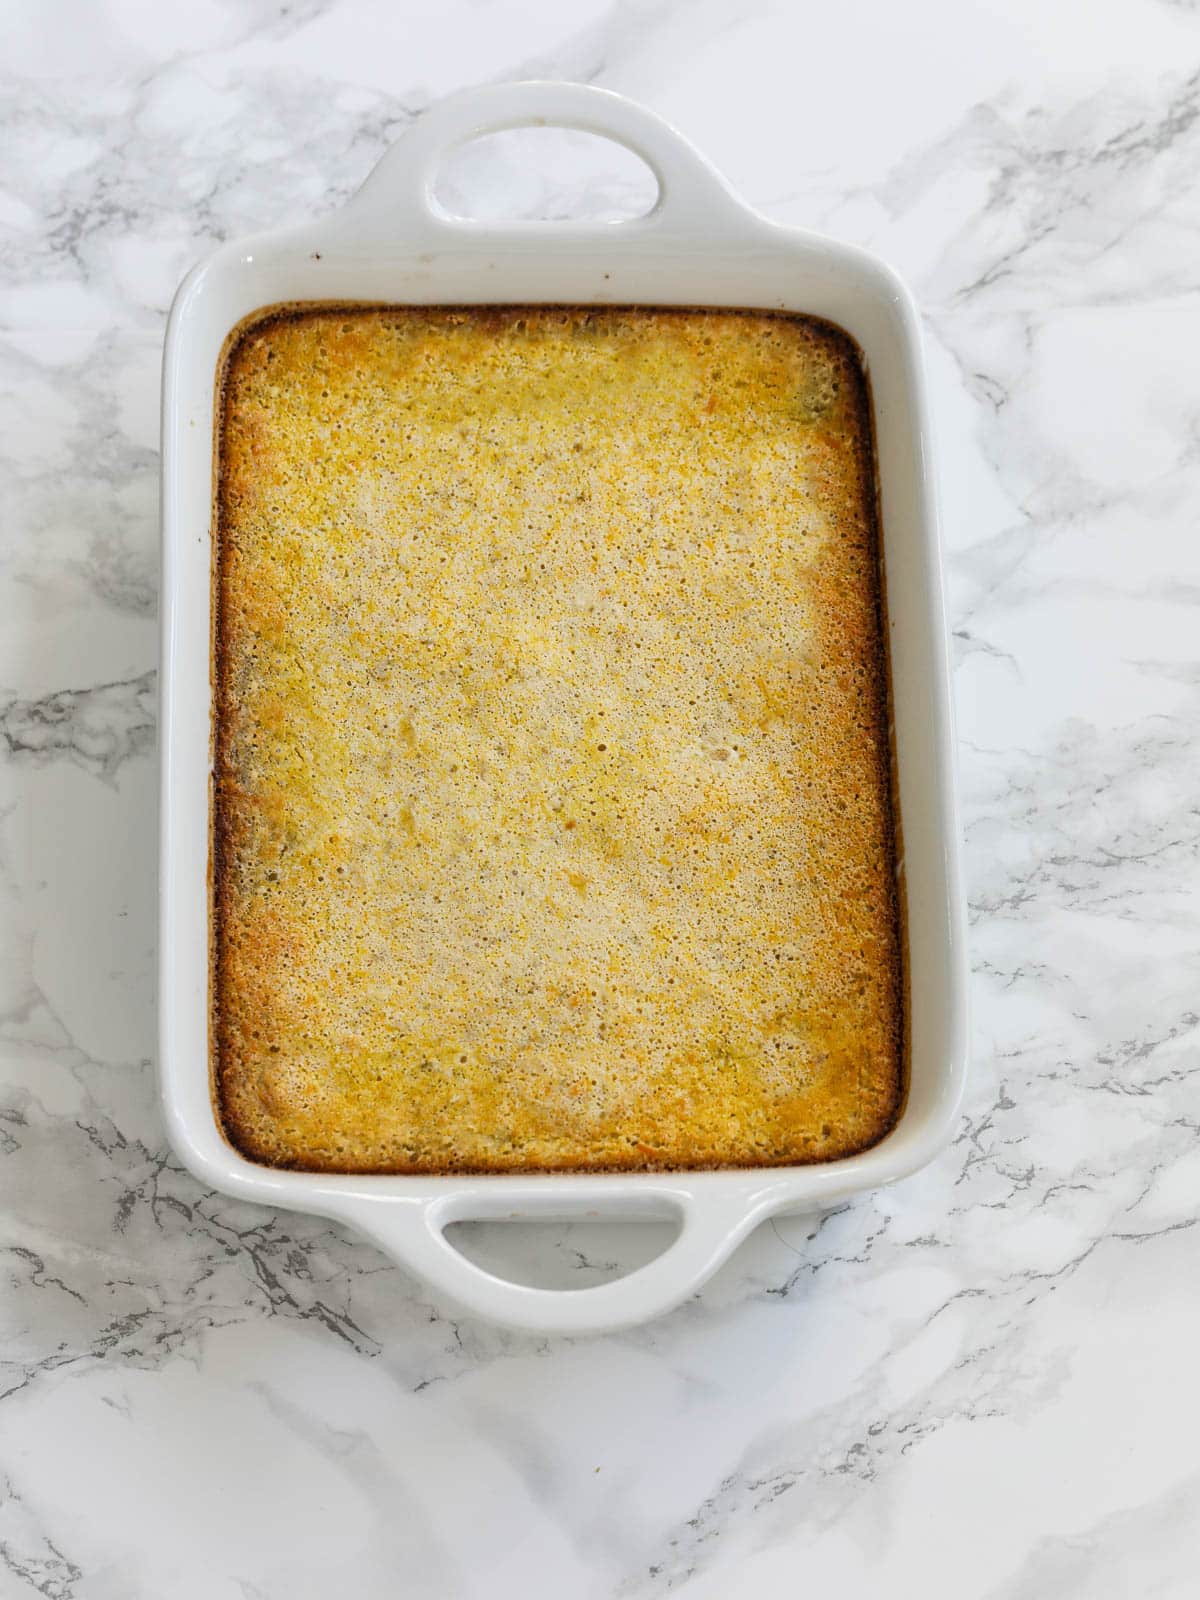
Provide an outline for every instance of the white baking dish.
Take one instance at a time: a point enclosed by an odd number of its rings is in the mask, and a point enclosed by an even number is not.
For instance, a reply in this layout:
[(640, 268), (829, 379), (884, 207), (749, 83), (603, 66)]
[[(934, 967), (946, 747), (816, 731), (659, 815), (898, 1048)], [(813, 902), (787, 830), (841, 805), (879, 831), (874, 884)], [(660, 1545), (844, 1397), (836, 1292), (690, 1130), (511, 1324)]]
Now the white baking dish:
[[(349, 205), (313, 224), (225, 246), (188, 275), (170, 313), (164, 363), (160, 1061), (166, 1123), (177, 1155), (204, 1184), (250, 1201), (325, 1215), (352, 1224), (445, 1296), (481, 1316), (527, 1330), (573, 1333), (628, 1326), (665, 1312), (699, 1288), (755, 1225), (773, 1214), (815, 1209), (911, 1173), (934, 1156), (953, 1128), (965, 1073), (965, 974), (946, 641), (918, 323), (910, 295), (889, 268), (859, 250), (773, 224), (749, 211), (678, 134), (644, 110), (606, 91), (554, 83), (526, 83), (467, 92), (433, 108), (390, 150)], [(226, 336), (248, 313), (279, 302), (324, 300), (404, 303), (597, 302), (786, 308), (827, 318), (847, 329), (864, 351), (873, 390), (884, 543), (910, 986), (910, 1084), (903, 1115), (882, 1143), (852, 1158), (804, 1167), (684, 1173), (451, 1177), (331, 1176), (270, 1169), (246, 1160), (225, 1140), (214, 1111), (209, 1060), (209, 914), (211, 561), (215, 380)], [(641, 155), (659, 179), (659, 201), (646, 217), (613, 224), (479, 224), (443, 216), (431, 196), (438, 161), (457, 144), (489, 131), (528, 124), (559, 125), (606, 135)], [(615, 1283), (553, 1292), (503, 1281), (469, 1262), (443, 1236), (447, 1224), (467, 1218), (666, 1217), (678, 1221), (679, 1235), (661, 1257)]]

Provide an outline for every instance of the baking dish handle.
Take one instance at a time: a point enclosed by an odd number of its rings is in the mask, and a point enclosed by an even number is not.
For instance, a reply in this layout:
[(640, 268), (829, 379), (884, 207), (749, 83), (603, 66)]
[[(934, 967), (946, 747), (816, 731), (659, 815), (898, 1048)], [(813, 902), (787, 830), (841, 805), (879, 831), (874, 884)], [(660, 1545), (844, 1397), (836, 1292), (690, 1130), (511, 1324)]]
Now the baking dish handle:
[[(592, 86), (552, 81), (529, 81), (470, 89), (448, 97), (428, 108), (384, 155), (339, 215), (339, 222), (375, 244), (379, 239), (483, 231), (489, 236), (551, 231), (556, 238), (572, 233), (646, 227), (692, 238), (711, 238), (715, 214), (726, 225), (755, 218), (729, 188), (718, 172), (667, 122), (619, 94)], [(486, 134), (527, 126), (560, 127), (594, 134), (624, 146), (647, 163), (658, 183), (657, 201), (645, 216), (618, 222), (480, 222), (448, 215), (436, 204), (433, 187), (440, 164), (454, 148)]]
[(606, 1333), (637, 1325), (672, 1310), (701, 1287), (772, 1208), (768, 1195), (691, 1191), (674, 1187), (647, 1191), (629, 1215), (677, 1220), (680, 1233), (661, 1255), (626, 1276), (603, 1285), (573, 1290), (542, 1289), (500, 1278), (469, 1260), (444, 1235), (452, 1222), (492, 1219), (547, 1220), (614, 1215), (601, 1199), (588, 1208), (565, 1207), (561, 1197), (519, 1199), (510, 1191), (490, 1205), (471, 1195), (426, 1199), (376, 1195), (336, 1207), (336, 1215), (370, 1237), (384, 1252), (452, 1302), (476, 1317), (525, 1332), (565, 1335)]

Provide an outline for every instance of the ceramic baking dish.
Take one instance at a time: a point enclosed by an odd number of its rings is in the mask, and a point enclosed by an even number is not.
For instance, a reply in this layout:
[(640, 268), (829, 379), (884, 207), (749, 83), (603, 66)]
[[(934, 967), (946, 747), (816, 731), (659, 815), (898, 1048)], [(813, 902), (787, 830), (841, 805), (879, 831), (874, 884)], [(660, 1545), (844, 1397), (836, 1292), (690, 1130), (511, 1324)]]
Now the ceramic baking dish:
[[(315, 223), (222, 247), (187, 276), (171, 309), (164, 357), (160, 1022), (161, 1083), (168, 1131), (177, 1155), (204, 1184), (249, 1201), (324, 1215), (351, 1224), (451, 1301), (485, 1318), (532, 1331), (574, 1333), (627, 1326), (666, 1312), (700, 1287), (756, 1224), (775, 1214), (816, 1209), (912, 1173), (932, 1157), (952, 1131), (965, 1075), (964, 953), (945, 622), (918, 322), (912, 300), (892, 271), (862, 251), (770, 223), (746, 208), (678, 134), (649, 113), (610, 92), (566, 84), (524, 83), (466, 92), (431, 109), (390, 150), (348, 205)], [(211, 601), (215, 384), (227, 335), (247, 314), (276, 303), (306, 301), (421, 303), (561, 302), (777, 308), (809, 313), (842, 325), (862, 349), (872, 385), (882, 518), (910, 992), (908, 1093), (900, 1120), (879, 1144), (846, 1160), (788, 1168), (607, 1175), (333, 1176), (272, 1169), (246, 1160), (225, 1140), (215, 1113), (210, 1078), (210, 1005)], [(457, 144), (491, 131), (531, 124), (557, 125), (607, 136), (639, 154), (656, 174), (660, 194), (647, 216), (617, 223), (477, 223), (443, 215), (432, 196), (438, 164)], [(467, 1260), (443, 1234), (452, 1221), (487, 1218), (577, 1218), (582, 1216), (668, 1218), (678, 1223), (678, 1236), (660, 1257), (618, 1281), (580, 1290), (546, 1290), (503, 1281)]]

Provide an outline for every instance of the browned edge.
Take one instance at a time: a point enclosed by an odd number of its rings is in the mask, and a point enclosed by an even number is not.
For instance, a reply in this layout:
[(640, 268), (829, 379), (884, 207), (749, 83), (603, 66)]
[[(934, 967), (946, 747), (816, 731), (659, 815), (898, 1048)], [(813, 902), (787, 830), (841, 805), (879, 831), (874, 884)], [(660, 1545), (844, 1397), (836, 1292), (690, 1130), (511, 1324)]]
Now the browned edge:
[(892, 1119), (882, 1135), (862, 1150), (874, 1148), (897, 1127), (907, 1107), (912, 1075), (911, 977), (906, 859), (900, 801), (898, 750), (895, 725), (890, 615), (887, 599), (887, 569), (883, 531), (882, 496), (875, 425), (875, 411), (872, 382), (866, 359), (858, 342), (836, 324), (827, 324), (848, 342), (863, 381), (861, 405), (870, 455), (870, 482), (864, 484), (864, 497), (871, 511), (871, 532), (877, 576), (876, 598), (879, 632), (883, 647), (883, 685), (888, 743), (888, 811), (893, 851), (894, 901), (896, 914), (898, 975), (900, 992), (899, 1041), (900, 1085)]

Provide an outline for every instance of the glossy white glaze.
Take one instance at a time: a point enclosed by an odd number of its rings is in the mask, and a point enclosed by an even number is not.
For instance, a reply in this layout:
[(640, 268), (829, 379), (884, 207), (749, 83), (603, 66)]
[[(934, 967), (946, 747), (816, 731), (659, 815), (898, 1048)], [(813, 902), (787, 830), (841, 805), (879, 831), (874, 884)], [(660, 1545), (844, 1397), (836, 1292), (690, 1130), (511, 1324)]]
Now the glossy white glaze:
[[(27, 6), (0, 59), (10, 110), (0, 191), (6, 274), (0, 293), (0, 462), (6, 535), (0, 572), (0, 860), (4, 1373), (0, 1406), (0, 1591), (84, 1600), (307, 1600), (338, 1587), (372, 1597), (595, 1597), (784, 1600), (804, 1584), (961, 1600), (1184, 1600), (1200, 1562), (1200, 1495), (1190, 1418), (1197, 1408), (1197, 831), (1198, 753), (1194, 269), (1200, 206), (1196, 12), (1169, 0), (835, 7), (767, 5), (443, 5), (436, 16), (354, 0), (146, 5)], [(595, 1340), (528, 1338), (446, 1313), (352, 1229), (214, 1194), (170, 1157), (156, 1098), (154, 1004), (159, 360), (166, 307), (182, 272), (221, 240), (307, 222), (345, 199), (423, 105), (464, 84), (544, 74), (591, 80), (627, 92), (680, 127), (760, 213), (869, 247), (902, 272), (922, 309), (951, 587), (972, 952), (973, 1059), (967, 1102), (952, 1147), (916, 1176), (814, 1218), (782, 1218), (755, 1231), (697, 1296), (657, 1323)], [(477, 1224), (457, 1233), (482, 1260), (555, 1284), (595, 1282), (663, 1241), (649, 1226)], [(645, 184), (598, 156), (578, 181), (572, 149), (542, 183), (495, 152), (463, 162), (457, 186), (487, 209), (606, 215)]]

